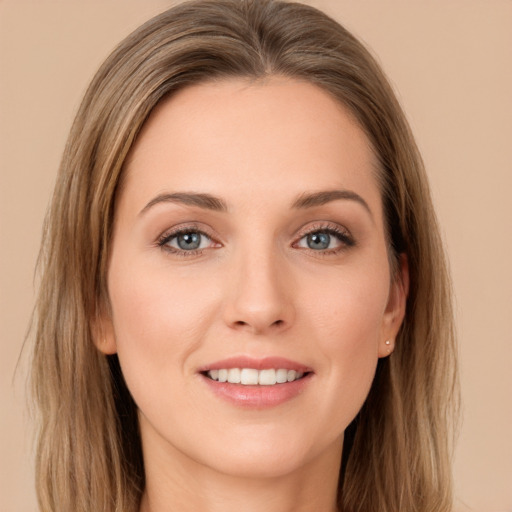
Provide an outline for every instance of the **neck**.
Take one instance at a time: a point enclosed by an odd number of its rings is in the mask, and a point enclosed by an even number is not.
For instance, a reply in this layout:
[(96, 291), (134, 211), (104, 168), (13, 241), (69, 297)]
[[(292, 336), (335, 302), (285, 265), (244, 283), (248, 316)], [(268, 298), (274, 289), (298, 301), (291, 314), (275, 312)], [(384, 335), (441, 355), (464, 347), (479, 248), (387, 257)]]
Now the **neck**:
[(145, 456), (146, 487), (143, 496), (140, 512), (238, 512), (242, 510), (246, 512), (336, 512), (337, 490), (342, 441), (330, 450), (305, 464), (298, 469), (283, 475), (235, 475), (222, 473), (193, 461), (182, 453), (175, 451), (171, 453), (167, 450), (152, 453), (153, 456)]

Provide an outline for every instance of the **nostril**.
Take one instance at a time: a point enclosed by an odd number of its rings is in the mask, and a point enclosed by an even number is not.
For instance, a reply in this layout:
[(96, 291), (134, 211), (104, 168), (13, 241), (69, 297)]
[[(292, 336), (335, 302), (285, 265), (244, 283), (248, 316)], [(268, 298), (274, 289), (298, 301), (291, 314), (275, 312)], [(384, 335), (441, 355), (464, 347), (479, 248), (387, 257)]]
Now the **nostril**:
[[(251, 322), (247, 322), (242, 320), (236, 320), (232, 325), (237, 328), (243, 328), (252, 327), (259, 332), (260, 331), (265, 329), (264, 327), (256, 325), (255, 323), (254, 326)], [(279, 319), (267, 325), (269, 329), (281, 328), (284, 324), (285, 326), (285, 321), (281, 319)]]

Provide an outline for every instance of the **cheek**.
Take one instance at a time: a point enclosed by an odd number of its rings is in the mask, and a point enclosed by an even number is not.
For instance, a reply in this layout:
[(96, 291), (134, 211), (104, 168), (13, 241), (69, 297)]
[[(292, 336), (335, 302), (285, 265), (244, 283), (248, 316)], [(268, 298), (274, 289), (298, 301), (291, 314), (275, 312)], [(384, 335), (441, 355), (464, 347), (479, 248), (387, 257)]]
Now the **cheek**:
[(187, 355), (194, 351), (198, 342), (207, 328), (214, 310), (215, 295), (212, 289), (198, 293), (198, 281), (183, 276), (179, 279), (171, 279), (160, 269), (135, 272), (127, 272), (119, 265), (111, 265), (114, 270), (109, 277), (113, 320), (118, 354), (125, 377), (130, 388), (136, 394), (137, 387), (146, 388), (159, 381), (158, 376), (174, 377), (183, 371)]
[(317, 291), (313, 300), (309, 299), (308, 303), (311, 309), (309, 316), (314, 319), (320, 333), (318, 337), (326, 351), (336, 354), (342, 352), (349, 354), (371, 348), (377, 353), (378, 343), (389, 293), (388, 276), (381, 271), (379, 274), (368, 272), (353, 273), (340, 279), (331, 279), (336, 285)]
[(378, 352), (383, 318), (388, 296), (387, 275), (378, 276), (369, 272), (358, 274), (338, 281), (338, 285), (327, 292), (318, 294), (315, 301), (311, 302), (311, 310), (308, 315), (313, 320), (314, 336), (322, 353), (323, 369), (328, 376), (329, 391), (326, 395), (331, 399), (323, 404), (326, 410), (332, 409), (338, 417), (332, 423), (346, 427), (362, 406), (371, 386), (378, 360)]

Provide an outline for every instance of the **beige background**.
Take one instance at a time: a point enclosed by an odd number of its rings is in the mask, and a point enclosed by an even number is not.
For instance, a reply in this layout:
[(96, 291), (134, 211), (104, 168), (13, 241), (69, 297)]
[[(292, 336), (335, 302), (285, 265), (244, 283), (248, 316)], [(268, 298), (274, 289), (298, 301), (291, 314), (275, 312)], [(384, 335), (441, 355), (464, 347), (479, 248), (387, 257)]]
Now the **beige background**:
[[(309, 1), (337, 18), (373, 48), (397, 90), (423, 151), (452, 265), (457, 301), (464, 411), (464, 420), (454, 461), (459, 511), (512, 512), (512, 339), (510, 323), (512, 316), (512, 163), (512, 0), (318, 0)], [(0, 0), (0, 350), (0, 512), (34, 512), (31, 435), (24, 406), (26, 357), (22, 359), (16, 379), (14, 373), (33, 302), (33, 269), (40, 239), (41, 225), (69, 125), (88, 81), (110, 49), (141, 22), (172, 4), (168, 1)]]

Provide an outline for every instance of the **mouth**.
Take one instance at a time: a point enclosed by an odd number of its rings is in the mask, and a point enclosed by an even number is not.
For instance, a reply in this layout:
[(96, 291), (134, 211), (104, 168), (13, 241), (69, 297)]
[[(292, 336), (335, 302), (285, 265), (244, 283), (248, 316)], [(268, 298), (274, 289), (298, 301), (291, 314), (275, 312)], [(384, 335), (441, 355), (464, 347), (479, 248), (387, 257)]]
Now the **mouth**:
[(312, 369), (300, 363), (277, 357), (269, 357), (262, 359), (241, 356), (228, 359), (197, 369), (204, 382), (211, 391), (220, 398), (238, 407), (262, 409), (279, 405), (294, 399), (303, 393), (311, 384), (314, 373)]
[(240, 384), (246, 386), (271, 386), (289, 383), (302, 379), (312, 372), (307, 372), (283, 368), (273, 368), (260, 370), (253, 368), (221, 368), (219, 369), (212, 369), (201, 373), (208, 378), (221, 383)]

